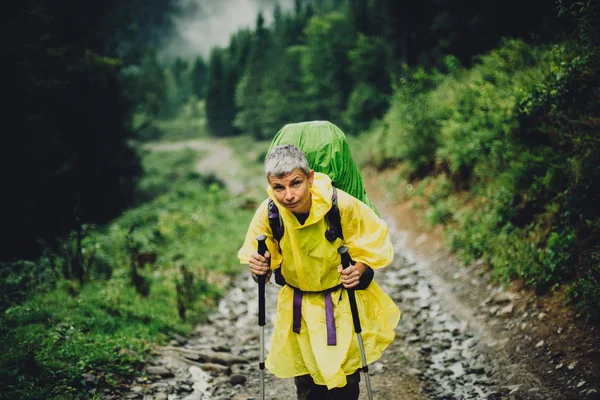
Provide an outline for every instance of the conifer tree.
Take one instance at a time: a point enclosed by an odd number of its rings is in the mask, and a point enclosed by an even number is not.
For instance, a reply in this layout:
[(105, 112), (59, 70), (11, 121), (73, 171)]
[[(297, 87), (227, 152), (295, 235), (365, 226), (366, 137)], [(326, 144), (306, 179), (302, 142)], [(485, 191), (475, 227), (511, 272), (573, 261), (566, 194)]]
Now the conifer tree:
[(354, 33), (353, 29), (343, 14), (339, 13), (334, 13), (324, 16), (316, 16), (311, 19), (305, 31), (307, 36), (306, 52), (303, 61), (306, 80), (306, 92), (308, 99), (307, 108), (314, 119), (326, 119), (338, 125), (344, 125), (342, 113), (346, 106), (353, 84), (349, 69), (351, 65), (347, 55), (354, 43)]
[(192, 93), (199, 99), (203, 99), (205, 96), (207, 72), (206, 69), (206, 65), (202, 57), (199, 56), (194, 59), (191, 76), (192, 80)]
[(205, 110), (206, 114), (208, 130), (215, 136), (222, 136), (226, 134), (226, 121), (222, 112), (223, 96), (223, 86), (225, 82), (225, 75), (223, 55), (223, 50), (219, 48), (213, 48), (209, 59), (208, 72), (208, 82), (206, 96)]
[(269, 64), (268, 55), (271, 48), (270, 37), (269, 32), (264, 25), (264, 18), (261, 12), (257, 17), (256, 28), (252, 41), (247, 65), (244, 74), (239, 83), (236, 89), (236, 105), (240, 108), (234, 120), (234, 126), (243, 132), (252, 134), (255, 137), (260, 138), (269, 134), (262, 131), (261, 119), (262, 105), (259, 100), (263, 92), (264, 80), (269, 71)]

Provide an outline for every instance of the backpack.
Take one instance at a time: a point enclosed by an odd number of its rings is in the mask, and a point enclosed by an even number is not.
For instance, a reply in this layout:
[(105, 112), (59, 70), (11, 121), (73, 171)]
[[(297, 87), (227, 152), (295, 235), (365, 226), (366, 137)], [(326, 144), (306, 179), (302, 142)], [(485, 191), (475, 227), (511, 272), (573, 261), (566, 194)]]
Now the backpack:
[(269, 151), (275, 146), (283, 144), (293, 144), (302, 150), (305, 154), (310, 168), (317, 172), (324, 173), (330, 177), (333, 185), (368, 205), (379, 216), (381, 215), (365, 191), (361, 174), (353, 160), (345, 135), (337, 126), (327, 121), (310, 121), (285, 125), (275, 136), (270, 146)]
[[(311, 121), (286, 125), (278, 132), (273, 140), (269, 149), (280, 144), (293, 144), (300, 148), (305, 153), (310, 167), (317, 172), (325, 173), (331, 178), (333, 187), (332, 206), (325, 216), (328, 228), (325, 232), (325, 238), (332, 243), (336, 238), (344, 239), (340, 213), (338, 205), (336, 186), (370, 206), (378, 216), (380, 215), (365, 191), (360, 173), (353, 160), (343, 132), (335, 125), (327, 121)], [(273, 200), (269, 198), (268, 207), (268, 220), (274, 237), (278, 245), (284, 233), (284, 226), (277, 207)], [(374, 271), (369, 267), (361, 277), (360, 284), (353, 289), (365, 289), (373, 279)], [(275, 282), (281, 285), (287, 284), (281, 273), (281, 267), (275, 270)]]

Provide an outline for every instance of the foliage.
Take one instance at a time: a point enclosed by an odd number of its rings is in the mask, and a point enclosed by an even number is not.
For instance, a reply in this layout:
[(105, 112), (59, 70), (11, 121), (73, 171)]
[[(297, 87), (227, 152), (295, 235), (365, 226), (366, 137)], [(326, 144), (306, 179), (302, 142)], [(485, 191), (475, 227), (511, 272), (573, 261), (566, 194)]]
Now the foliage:
[[(83, 7), (78, 3), (44, 2), (40, 4), (2, 5), (5, 21), (0, 28), (4, 37), (15, 37), (12, 45), (6, 49), (5, 94), (12, 101), (5, 118), (8, 135), (2, 147), (3, 209), (8, 211), (2, 223), (11, 237), (10, 245), (2, 246), (0, 258), (6, 260), (13, 257), (35, 258), (42, 254), (41, 242), (56, 245), (59, 237), (84, 222), (105, 222), (131, 203), (136, 178), (139, 172), (139, 160), (127, 141), (132, 137), (128, 127), (129, 106), (121, 95), (119, 83), (120, 60), (97, 41), (99, 33), (106, 32), (102, 24), (107, 14), (117, 5), (110, 1), (102, 13), (94, 7)], [(69, 17), (81, 22), (77, 24), (68, 24)]]
[[(393, 163), (400, 159), (409, 160), (411, 173), (417, 173), (431, 169), (434, 164), (441, 121), (446, 118), (449, 109), (445, 107), (436, 108), (431, 104), (432, 100), (430, 92), (441, 80), (440, 74), (434, 72), (429, 73), (422, 69), (417, 69), (411, 74), (406, 74), (400, 78), (396, 86), (389, 110), (381, 121), (372, 128), (373, 139), (374, 145), (371, 150), (370, 159), (374, 165), (383, 166)], [(449, 101), (439, 95), (436, 100), (442, 104), (452, 100), (452, 92), (448, 91)]]
[(550, 46), (530, 46), (520, 41), (508, 40), (499, 48), (479, 57), (478, 63), (468, 70), (460, 69), (445, 75), (415, 70), (397, 87), (390, 109), (382, 121), (372, 129), (372, 136), (378, 143), (369, 156), (379, 164), (407, 161), (410, 178), (421, 178), (418, 191), (427, 201), (426, 217), (429, 223), (446, 225), (449, 244), (467, 261), (481, 258), (493, 265), (496, 276), (506, 280), (518, 278), (542, 291), (563, 283), (573, 282), (568, 294), (582, 309), (582, 314), (592, 317), (597, 279), (595, 255), (598, 251), (600, 218), (595, 205), (600, 199), (596, 183), (600, 176), (597, 121), (600, 93), (593, 83), (599, 69), (593, 51), (572, 41)]
[[(66, 261), (60, 254), (49, 254), (35, 262), (16, 261), (3, 269), (2, 292), (2, 314), (0, 318), (0, 349), (6, 356), (0, 360), (0, 378), (5, 398), (86, 398), (89, 389), (106, 387), (114, 388), (122, 377), (139, 374), (139, 367), (147, 358), (153, 344), (166, 342), (173, 333), (186, 334), (204, 317), (220, 295), (223, 286), (215, 277), (238, 272), (239, 264), (236, 256), (239, 242), (231, 238), (242, 238), (252, 213), (245, 205), (245, 199), (230, 199), (229, 194), (214, 178), (200, 176), (192, 171), (199, 154), (189, 150), (164, 153), (145, 153), (144, 160), (145, 175), (141, 182), (154, 182), (140, 187), (140, 195), (148, 202), (128, 211), (105, 227), (91, 226), (81, 245), (86, 258), (93, 252), (93, 261), (86, 269), (86, 284), (64, 279), (59, 276)], [(138, 266), (137, 270), (148, 285), (148, 296), (140, 296), (130, 282), (131, 251), (134, 247), (137, 251), (157, 255), (154, 263)], [(85, 382), (84, 372), (96, 376), (95, 382)], [(181, 314), (178, 300), (185, 303), (185, 315)]]
[(353, 31), (343, 14), (333, 13), (322, 17), (316, 16), (311, 19), (305, 31), (306, 35), (306, 51), (303, 60), (303, 66), (305, 73), (306, 94), (308, 99), (309, 112), (313, 119), (321, 119), (330, 121), (339, 126), (343, 126), (343, 119), (340, 112), (345, 108), (352, 89), (352, 82), (350, 75), (348, 53), (352, 46), (354, 41)]
[(357, 83), (350, 96), (345, 114), (347, 126), (352, 126), (352, 131), (356, 132), (368, 129), (371, 121), (382, 117), (388, 106), (388, 98), (391, 94), (391, 75), (389, 70), (391, 63), (391, 55), (389, 47), (381, 38), (371, 38), (363, 35), (359, 35), (355, 48), (349, 51), (350, 69), (353, 79)]
[(248, 133), (257, 138), (264, 138), (264, 132), (260, 115), (263, 108), (262, 97), (265, 88), (264, 82), (271, 69), (270, 61), (267, 56), (272, 48), (272, 39), (270, 34), (264, 25), (264, 17), (259, 13), (256, 24), (256, 30), (252, 38), (249, 55), (244, 74), (236, 88), (235, 103), (240, 110), (237, 114), (234, 121), (234, 126), (244, 133)]

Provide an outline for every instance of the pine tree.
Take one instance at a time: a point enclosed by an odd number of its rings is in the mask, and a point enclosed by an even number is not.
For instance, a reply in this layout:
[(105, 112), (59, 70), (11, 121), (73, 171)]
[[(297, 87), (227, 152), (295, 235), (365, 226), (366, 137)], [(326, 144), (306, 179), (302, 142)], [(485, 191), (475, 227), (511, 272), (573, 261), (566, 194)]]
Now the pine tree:
[(225, 82), (225, 75), (223, 57), (223, 50), (219, 48), (213, 48), (209, 59), (208, 72), (208, 82), (205, 107), (208, 128), (211, 133), (216, 136), (222, 136), (226, 134), (226, 122), (222, 113), (223, 93), (222, 88)]
[(234, 120), (234, 126), (244, 132), (249, 133), (258, 138), (263, 137), (263, 131), (261, 123), (261, 114), (263, 106), (259, 102), (264, 89), (264, 80), (268, 73), (270, 64), (269, 63), (268, 56), (271, 46), (269, 31), (264, 27), (264, 16), (260, 12), (257, 17), (256, 30), (253, 37), (248, 60), (244, 74), (239, 83), (236, 89), (236, 105), (240, 108)]
[(192, 80), (192, 92), (198, 99), (202, 99), (205, 97), (206, 85), (207, 76), (206, 65), (202, 57), (199, 56), (194, 59), (191, 76)]

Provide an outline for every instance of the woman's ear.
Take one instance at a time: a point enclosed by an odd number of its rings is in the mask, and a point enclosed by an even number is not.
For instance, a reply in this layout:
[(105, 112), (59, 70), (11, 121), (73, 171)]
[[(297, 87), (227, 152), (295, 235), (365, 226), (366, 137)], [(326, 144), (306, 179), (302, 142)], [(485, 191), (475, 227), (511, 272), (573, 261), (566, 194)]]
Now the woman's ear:
[(311, 169), (310, 173), (308, 179), (309, 177), (309, 186), (312, 186), (314, 179), (314, 170)]

